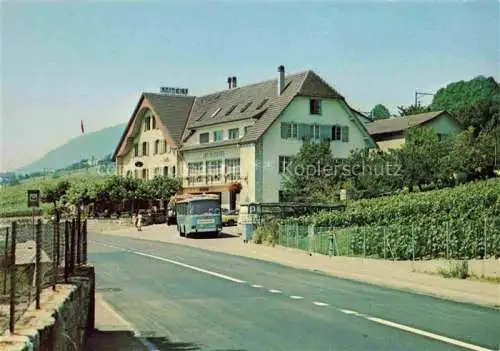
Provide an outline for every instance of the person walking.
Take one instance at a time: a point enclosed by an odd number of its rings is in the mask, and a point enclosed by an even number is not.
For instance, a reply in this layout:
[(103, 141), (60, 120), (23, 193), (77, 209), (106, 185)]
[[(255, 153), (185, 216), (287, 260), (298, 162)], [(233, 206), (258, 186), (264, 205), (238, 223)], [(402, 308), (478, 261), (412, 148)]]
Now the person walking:
[(142, 231), (142, 213), (139, 211), (137, 211), (136, 218), (136, 227), (138, 231)]

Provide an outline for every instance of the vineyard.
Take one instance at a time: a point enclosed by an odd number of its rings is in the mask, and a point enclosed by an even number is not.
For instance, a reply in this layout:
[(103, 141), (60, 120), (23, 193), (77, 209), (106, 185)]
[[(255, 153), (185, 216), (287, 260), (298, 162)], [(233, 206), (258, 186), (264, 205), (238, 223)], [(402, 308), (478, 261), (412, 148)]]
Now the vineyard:
[[(56, 184), (61, 181), (65, 180), (72, 182), (87, 180), (89, 181), (96, 180), (100, 178), (96, 169), (91, 169), (72, 172), (61, 172), (60, 177), (54, 177), (48, 176), (44, 177), (32, 178), (22, 181), (19, 184), (5, 187), (0, 192), (0, 217), (15, 217), (30, 216), (32, 212), (27, 206), (27, 190), (32, 189), (41, 189), (46, 186), (51, 186)], [(40, 210), (36, 211), (35, 215), (41, 215), (44, 211), (48, 211), (52, 206), (51, 204), (41, 204)]]
[[(336, 234), (334, 243), (338, 255), (363, 255), (375, 257), (400, 259), (423, 258), (452, 258), (463, 259), (481, 257), (500, 257), (500, 179), (492, 179), (487, 181), (480, 181), (450, 189), (357, 201), (349, 204), (344, 212), (329, 213), (325, 212), (310, 216), (288, 219), (281, 222), (277, 240), (283, 241), (282, 237), (290, 237), (291, 233), (298, 238), (291, 241), (304, 242), (311, 230), (325, 234)], [(322, 235), (323, 240), (328, 240), (327, 235)]]

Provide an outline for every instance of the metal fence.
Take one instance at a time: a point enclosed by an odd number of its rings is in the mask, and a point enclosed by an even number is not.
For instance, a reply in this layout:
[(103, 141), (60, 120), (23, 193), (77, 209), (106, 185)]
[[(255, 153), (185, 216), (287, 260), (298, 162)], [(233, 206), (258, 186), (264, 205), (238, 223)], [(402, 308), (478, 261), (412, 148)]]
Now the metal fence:
[(370, 257), (397, 260), (411, 260), (441, 258), (450, 259), (500, 258), (500, 218), (480, 218), (475, 220), (470, 220), (462, 224), (454, 222), (443, 222), (437, 223), (431, 227), (425, 228), (416, 224), (406, 225), (370, 226), (348, 228), (289, 225), (280, 225), (275, 242), (280, 245), (326, 255)]
[(56, 284), (68, 282), (77, 267), (86, 264), (87, 258), (87, 220), (73, 219), (60, 222), (43, 222), (39, 219), (34, 223), (17, 221), (13, 221), (10, 226), (0, 228), (0, 332), (8, 328), (12, 334), (16, 322), (35, 300), (36, 309), (40, 309), (40, 296), (42, 289), (49, 287), (56, 291)]

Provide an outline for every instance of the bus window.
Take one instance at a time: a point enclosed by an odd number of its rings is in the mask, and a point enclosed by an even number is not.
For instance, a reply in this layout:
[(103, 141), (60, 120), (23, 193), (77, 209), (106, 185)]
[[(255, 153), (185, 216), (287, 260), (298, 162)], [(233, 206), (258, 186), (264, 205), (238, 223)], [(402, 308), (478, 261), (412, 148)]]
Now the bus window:
[(190, 206), (189, 213), (193, 215), (212, 214), (220, 214), (220, 203), (216, 200), (205, 200), (201, 201), (194, 201), (190, 203)]

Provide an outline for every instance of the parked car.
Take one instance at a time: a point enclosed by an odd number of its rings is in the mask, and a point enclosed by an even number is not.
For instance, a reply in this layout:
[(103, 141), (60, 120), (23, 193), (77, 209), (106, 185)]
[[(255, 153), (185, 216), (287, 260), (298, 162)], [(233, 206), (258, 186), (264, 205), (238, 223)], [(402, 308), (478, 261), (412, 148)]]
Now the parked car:
[(237, 224), (238, 220), (238, 211), (232, 210), (227, 210), (222, 213), (222, 222), (223, 226), (233, 226)]

